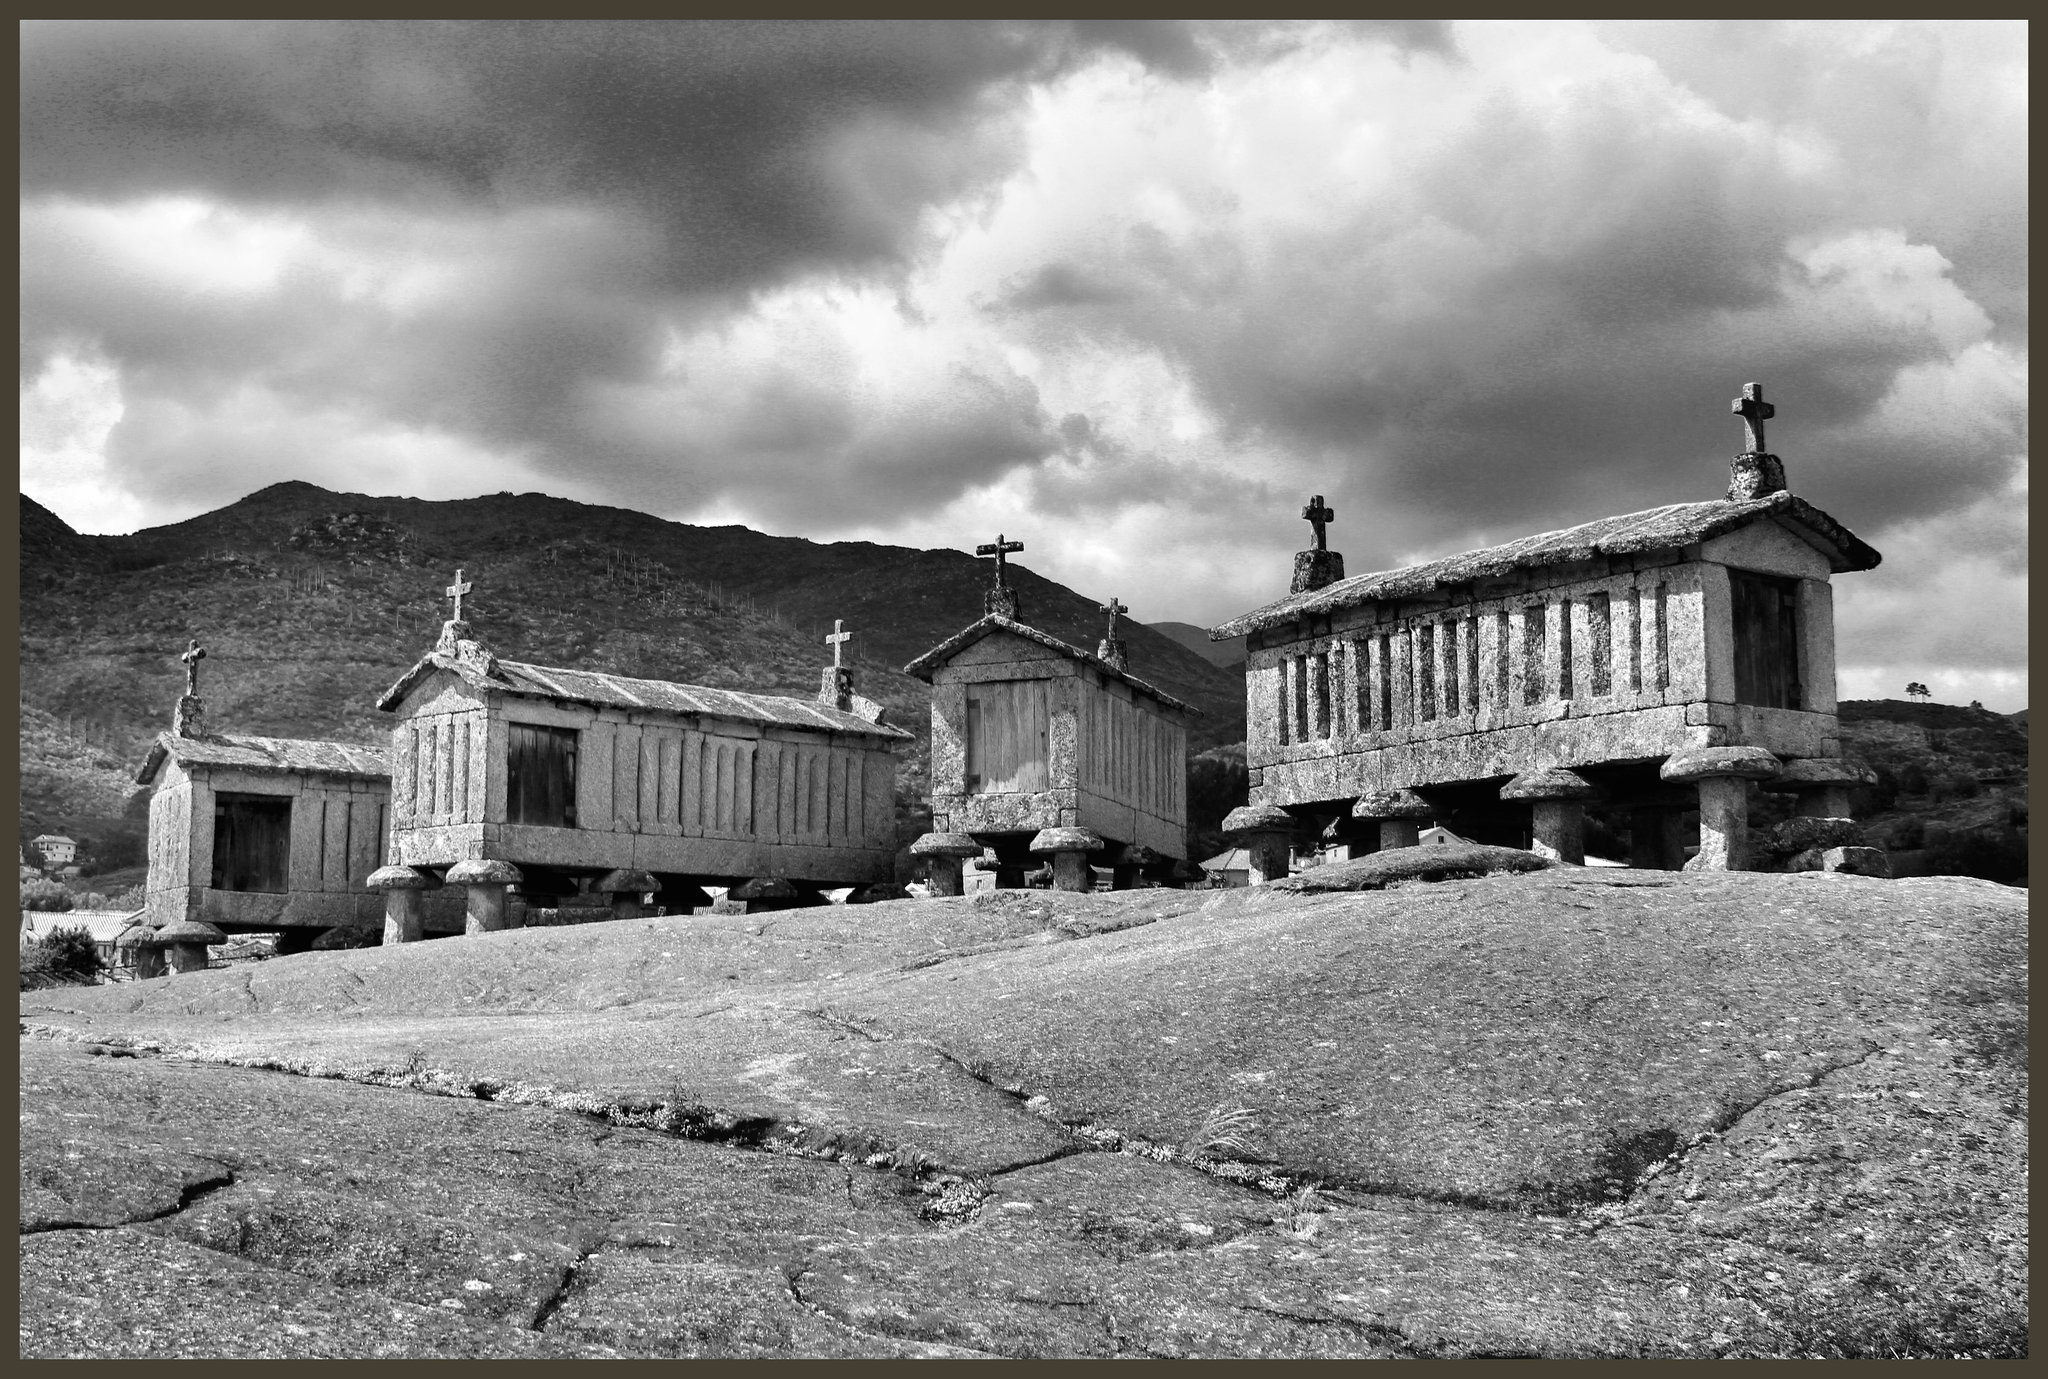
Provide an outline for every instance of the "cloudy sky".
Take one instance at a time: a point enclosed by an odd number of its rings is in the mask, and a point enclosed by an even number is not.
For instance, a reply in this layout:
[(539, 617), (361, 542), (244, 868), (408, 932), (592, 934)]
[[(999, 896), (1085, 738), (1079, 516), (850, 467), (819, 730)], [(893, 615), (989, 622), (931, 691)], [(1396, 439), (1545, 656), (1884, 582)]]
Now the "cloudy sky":
[(22, 38), (22, 488), (82, 530), (113, 533), (185, 518), (287, 477), (353, 492), (447, 498), (526, 490), (782, 534), (942, 547), (1021, 537), (1028, 566), (1152, 621), (1218, 622), (1283, 593), (1309, 493), (1336, 508), (1332, 540), (1356, 574), (1619, 512), (1719, 495), (1743, 430), (1728, 408), (1744, 381), (1763, 381), (1791, 486), (1885, 552), (1883, 567), (1838, 582), (1843, 694), (1899, 696), (1912, 678), (1952, 703), (2026, 704), (2026, 30), (2021, 24), (1740, 23), (1715, 24), (1007, 25), (29, 24)]

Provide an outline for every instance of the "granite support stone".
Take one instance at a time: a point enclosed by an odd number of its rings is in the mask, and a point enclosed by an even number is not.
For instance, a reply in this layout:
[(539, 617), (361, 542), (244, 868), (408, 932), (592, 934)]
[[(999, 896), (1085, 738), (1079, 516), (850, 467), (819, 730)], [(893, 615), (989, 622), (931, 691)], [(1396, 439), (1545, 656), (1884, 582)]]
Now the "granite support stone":
[(1685, 870), (1750, 870), (1751, 862), (1748, 836), (1747, 781), (1768, 780), (1780, 774), (1780, 759), (1762, 748), (1738, 746), (1696, 749), (1671, 756), (1660, 769), (1660, 778), (1671, 783), (1697, 783), (1700, 803), (1699, 850)]
[(1033, 855), (1051, 858), (1053, 887), (1062, 891), (1085, 893), (1093, 889), (1093, 871), (1089, 861), (1090, 854), (1104, 847), (1104, 839), (1090, 830), (1072, 827), (1042, 829), (1030, 841), (1030, 850)]
[(1882, 849), (1860, 846), (1844, 846), (1825, 850), (1822, 855), (1822, 869), (1827, 872), (1849, 874), (1889, 879), (1892, 873), (1887, 854)]
[(596, 882), (592, 889), (610, 897), (610, 905), (615, 919), (628, 919), (642, 917), (646, 912), (644, 897), (659, 890), (661, 884), (651, 873), (637, 869), (616, 869), (607, 873)]
[(1571, 865), (1584, 865), (1584, 801), (1595, 794), (1593, 786), (1574, 772), (1556, 767), (1519, 774), (1500, 790), (1500, 798), (1505, 801), (1527, 801), (1532, 807), (1532, 852)]
[(1738, 777), (1716, 776), (1698, 781), (1700, 804), (1699, 850), (1685, 870), (1741, 871), (1749, 869), (1750, 861), (1747, 834), (1747, 783)]
[(1532, 804), (1532, 852), (1571, 865), (1583, 865), (1585, 860), (1584, 841), (1585, 808), (1580, 801), (1567, 799), (1538, 800)]
[(1682, 871), (1688, 862), (1687, 849), (1697, 843), (1697, 828), (1688, 821), (1686, 810), (1670, 809), (1665, 812), (1661, 828), (1662, 869)]
[(1248, 805), (1232, 811), (1221, 825), (1226, 835), (1234, 837), (1247, 852), (1249, 884), (1254, 886), (1285, 878), (1289, 875), (1292, 840), (1297, 827), (1295, 819), (1284, 810), (1271, 805)]
[(925, 859), (928, 865), (928, 875), (933, 895), (949, 897), (962, 895), (964, 890), (963, 864), (966, 859), (981, 857), (982, 846), (967, 834), (931, 832), (921, 835), (910, 847), (911, 856)]
[(428, 871), (400, 865), (390, 865), (373, 872), (367, 882), (368, 889), (383, 891), (385, 900), (385, 921), (382, 943), (386, 945), (420, 941), (424, 934), (425, 891), (438, 888), (442, 883)]
[(157, 931), (156, 940), (163, 945), (169, 967), (174, 974), (204, 970), (208, 967), (208, 945), (225, 942), (225, 935), (212, 925), (197, 920), (182, 920)]
[(1360, 797), (1352, 810), (1353, 819), (1378, 823), (1378, 850), (1418, 846), (1421, 822), (1435, 817), (1435, 807), (1411, 789), (1398, 789), (1370, 792)]
[(475, 935), (503, 931), (507, 926), (506, 888), (521, 881), (523, 875), (510, 863), (497, 860), (459, 862), (449, 869), (445, 883), (465, 887), (465, 935)]
[(1668, 811), (1651, 807), (1641, 807), (1631, 810), (1629, 866), (1639, 869), (1666, 869), (1663, 834)]

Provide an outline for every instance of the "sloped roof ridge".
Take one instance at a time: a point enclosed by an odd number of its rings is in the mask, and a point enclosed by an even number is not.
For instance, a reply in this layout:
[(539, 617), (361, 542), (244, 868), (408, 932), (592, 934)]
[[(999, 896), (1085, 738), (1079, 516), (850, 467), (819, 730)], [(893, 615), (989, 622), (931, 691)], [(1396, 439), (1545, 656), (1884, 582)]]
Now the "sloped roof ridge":
[(904, 666), (903, 672), (930, 683), (935, 666), (996, 631), (1010, 632), (1090, 665), (1103, 675), (1123, 681), (1170, 707), (1194, 715), (1200, 715), (1203, 711), (1172, 696), (1147, 681), (1045, 631), (996, 613), (990, 613), (943, 641)]
[(1288, 595), (1210, 629), (1211, 640), (1222, 640), (1313, 614), (1328, 612), (1373, 600), (1412, 597), (1445, 585), (1492, 577), (1530, 566), (1675, 548), (1714, 537), (1766, 517), (1780, 518), (1804, 530), (1824, 551), (1836, 573), (1876, 567), (1882, 557), (1825, 512), (1793, 494), (1782, 491), (1751, 500), (1713, 499), (1667, 505), (1592, 521), (1386, 571), (1359, 574), (1312, 591)]

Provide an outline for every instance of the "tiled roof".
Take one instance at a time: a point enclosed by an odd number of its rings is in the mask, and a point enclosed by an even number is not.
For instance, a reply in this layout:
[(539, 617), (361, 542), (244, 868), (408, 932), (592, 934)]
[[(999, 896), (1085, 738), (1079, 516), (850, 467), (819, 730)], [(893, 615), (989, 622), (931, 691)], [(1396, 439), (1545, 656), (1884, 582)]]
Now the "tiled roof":
[(1364, 574), (1281, 599), (1210, 629), (1211, 640), (1222, 640), (1318, 614), (1376, 601), (1412, 597), (1443, 587), (1507, 574), (1513, 571), (1605, 556), (1668, 550), (1700, 542), (1761, 520), (1775, 519), (1826, 555), (1834, 572), (1873, 569), (1882, 557), (1827, 514), (1789, 493), (1780, 492), (1749, 501), (1717, 500), (1672, 505), (1592, 522), (1391, 571)]
[(183, 762), (269, 773), (303, 773), (342, 777), (384, 780), (389, 778), (388, 751), (385, 746), (296, 739), (280, 739), (248, 735), (208, 733), (195, 738), (162, 732), (135, 778), (139, 784), (151, 784), (167, 757)]
[(906, 665), (903, 672), (930, 683), (937, 669), (969, 646), (997, 632), (1006, 632), (1034, 642), (1092, 666), (1105, 677), (1119, 680), (1148, 695), (1169, 707), (1191, 715), (1199, 715), (1202, 711), (1167, 694), (1148, 682), (1115, 667), (1093, 654), (1038, 629), (998, 614), (989, 614)]
[(434, 653), (421, 660), (380, 698), (377, 707), (390, 712), (427, 674), (446, 669), (476, 687), (513, 695), (628, 709), (652, 709), (675, 714), (714, 717), (786, 727), (816, 729), (888, 740), (912, 740), (912, 733), (813, 701), (786, 696), (743, 693), (731, 690), (498, 660), (491, 676), (446, 654)]

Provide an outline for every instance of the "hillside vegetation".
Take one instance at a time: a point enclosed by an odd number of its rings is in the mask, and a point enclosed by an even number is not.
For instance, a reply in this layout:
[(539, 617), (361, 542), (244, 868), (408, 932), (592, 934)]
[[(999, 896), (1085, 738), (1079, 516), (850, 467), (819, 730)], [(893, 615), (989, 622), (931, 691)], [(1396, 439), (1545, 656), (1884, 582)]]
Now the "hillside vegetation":
[[(378, 742), (390, 726), (374, 698), (431, 646), (450, 608), (442, 593), (458, 566), (475, 586), (464, 612), (481, 637), (507, 658), (809, 698), (831, 656), (822, 639), (838, 618), (856, 634), (848, 649), (863, 693), (888, 707), (891, 720), (919, 736), (898, 777), (905, 801), (923, 799), (930, 716), (927, 688), (898, 668), (980, 616), (990, 569), (967, 553), (771, 537), (740, 527), (705, 528), (528, 493), (439, 503), (335, 494), (304, 483), (282, 483), (190, 521), (125, 536), (83, 537), (24, 496), (21, 639), (24, 756), (37, 764), (22, 786), (25, 827), (120, 815), (108, 762), (133, 770), (183, 690), (178, 654), (195, 635), (208, 650), (200, 675), (210, 723), (223, 731)], [(1205, 711), (1192, 732), (1196, 748), (1243, 738), (1242, 680), (1140, 624), (1124, 624), (1133, 672)], [(1011, 565), (1027, 621), (1092, 650), (1103, 629), (1097, 602)]]

